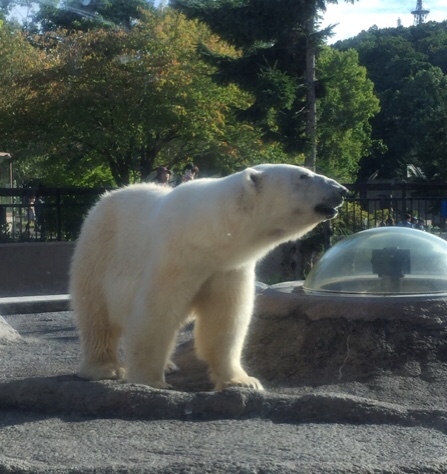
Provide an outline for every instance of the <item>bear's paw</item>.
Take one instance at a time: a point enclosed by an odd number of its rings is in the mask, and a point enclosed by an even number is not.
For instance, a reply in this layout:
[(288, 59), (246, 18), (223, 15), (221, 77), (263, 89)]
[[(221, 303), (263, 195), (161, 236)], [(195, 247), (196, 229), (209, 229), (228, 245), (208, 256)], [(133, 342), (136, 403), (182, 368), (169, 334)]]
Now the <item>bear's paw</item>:
[(255, 389), (260, 390), (264, 390), (263, 386), (257, 378), (246, 375), (247, 376), (239, 376), (230, 380), (222, 382), (216, 384), (215, 389), (218, 390), (223, 390), (227, 388), (234, 387), (242, 387)]
[(172, 360), (168, 361), (165, 367), (165, 374), (171, 374), (176, 372), (180, 370), (178, 366), (172, 361), (170, 361)]
[(126, 380), (127, 384), (128, 383), (139, 385), (144, 385), (152, 388), (159, 389), (166, 389), (168, 390), (173, 389), (173, 386), (161, 380), (154, 381), (140, 380), (131, 378)]
[(78, 377), (90, 380), (102, 380), (106, 379), (119, 380), (125, 378), (125, 370), (123, 367), (110, 363), (100, 365), (83, 365), (78, 373)]

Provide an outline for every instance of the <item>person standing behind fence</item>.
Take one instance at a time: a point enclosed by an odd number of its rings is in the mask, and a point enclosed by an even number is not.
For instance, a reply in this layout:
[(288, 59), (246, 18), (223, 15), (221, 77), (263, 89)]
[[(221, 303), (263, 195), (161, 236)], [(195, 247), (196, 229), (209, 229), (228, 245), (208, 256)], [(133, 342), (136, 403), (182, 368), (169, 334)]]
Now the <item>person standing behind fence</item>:
[(385, 225), (388, 226), (395, 226), (395, 220), (391, 217), (387, 217), (389, 218), (385, 221)]
[(157, 168), (156, 176), (154, 180), (154, 181), (162, 186), (170, 186), (170, 183), (171, 173), (169, 169), (165, 167), (161, 166), (161, 167)]
[(26, 215), (27, 222), (25, 228), (26, 232), (30, 232), (30, 224), (33, 223), (34, 227), (34, 228), (37, 232), (38, 228), (38, 225), (37, 227), (36, 221), (35, 206), (34, 208), (36, 198), (34, 197), (36, 196), (30, 196), (28, 200), (28, 205)]
[(43, 197), (38, 195), (37, 194), (34, 205), (35, 217), (36, 229), (41, 232), (42, 232), (42, 236), (43, 238), (44, 228), (44, 212), (45, 202)]
[(425, 222), (424, 220), (419, 218), (414, 226), (414, 228), (420, 230), (424, 231), (426, 230), (425, 226)]
[(183, 170), (182, 180), (181, 181), (182, 183), (194, 180), (197, 176), (199, 171), (198, 167), (191, 163), (190, 163), (186, 165), (185, 166)]
[(405, 214), (405, 220), (401, 221), (398, 225), (402, 227), (406, 227), (413, 228), (412, 219), (412, 218), (411, 214)]

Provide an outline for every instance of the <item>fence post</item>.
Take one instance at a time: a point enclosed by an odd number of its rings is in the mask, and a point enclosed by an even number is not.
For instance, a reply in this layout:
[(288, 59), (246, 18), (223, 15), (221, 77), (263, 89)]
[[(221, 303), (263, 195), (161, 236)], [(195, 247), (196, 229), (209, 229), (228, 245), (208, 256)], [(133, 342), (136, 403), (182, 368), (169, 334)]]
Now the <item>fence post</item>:
[(407, 196), (406, 183), (402, 183), (402, 220), (405, 220), (405, 215), (407, 212)]
[(58, 241), (62, 241), (62, 219), (61, 198), (61, 193), (60, 189), (57, 189), (56, 200), (56, 210), (57, 230), (57, 239)]
[(6, 216), (6, 206), (0, 205), (0, 226), (6, 226), (7, 221)]
[(327, 250), (331, 247), (331, 240), (330, 240), (333, 233), (332, 230), (330, 220), (328, 220), (323, 222), (323, 241), (324, 249)]

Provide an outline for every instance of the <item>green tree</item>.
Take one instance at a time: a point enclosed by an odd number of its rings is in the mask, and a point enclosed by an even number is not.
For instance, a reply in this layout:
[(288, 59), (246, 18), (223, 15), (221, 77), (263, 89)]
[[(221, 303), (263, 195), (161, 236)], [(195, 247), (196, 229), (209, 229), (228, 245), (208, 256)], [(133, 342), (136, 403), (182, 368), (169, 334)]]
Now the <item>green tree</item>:
[(321, 52), (318, 63), (317, 74), (325, 89), (325, 95), (318, 101), (319, 123), (317, 138), (318, 156), (318, 170), (343, 182), (352, 182), (356, 178), (361, 158), (370, 155), (372, 149), (380, 146), (380, 143), (374, 143), (371, 138), (371, 128), (370, 120), (379, 110), (379, 100), (374, 94), (372, 81), (367, 78), (366, 68), (359, 66), (357, 53), (352, 49), (345, 52), (341, 52), (329, 47), (324, 47)]
[(330, 30), (318, 31), (317, 26), (319, 14), (325, 11), (327, 3), (338, 3), (337, 1), (307, 0), (252, 1), (248, 0), (174, 0), (173, 6), (184, 12), (191, 18), (196, 18), (208, 24), (212, 30), (241, 51), (241, 55), (235, 58), (216, 55), (204, 50), (206, 57), (220, 69), (215, 78), (225, 83), (233, 82), (254, 95), (255, 100), (251, 107), (240, 112), (240, 118), (262, 127), (265, 141), (273, 140), (281, 143), (286, 151), (306, 153), (306, 164), (313, 168), (315, 164), (316, 111), (317, 92), (315, 74), (315, 58)]
[(373, 150), (370, 156), (362, 160), (359, 176), (363, 180), (378, 170), (380, 178), (406, 178), (407, 165), (411, 164), (421, 167), (427, 177), (445, 176), (441, 157), (447, 152), (446, 143), (441, 132), (445, 129), (446, 106), (445, 83), (447, 71), (447, 60), (446, 47), (447, 41), (446, 22), (439, 23), (430, 22), (407, 28), (371, 29), (352, 39), (337, 43), (335, 47), (341, 50), (354, 48), (358, 51), (360, 64), (366, 67), (369, 77), (374, 83), (376, 92), (380, 100), (382, 110), (372, 119), (373, 139), (382, 140), (386, 150), (382, 153)]
[(445, 132), (447, 128), (447, 78), (438, 67), (433, 67), (427, 70), (421, 70), (408, 80), (399, 92), (393, 95), (390, 106), (393, 110), (394, 122), (398, 129), (390, 142), (390, 146), (393, 150), (400, 146), (401, 154), (400, 162), (404, 167), (408, 164), (419, 166), (428, 179), (445, 179), (447, 175), (445, 168), (445, 159), (447, 148), (447, 142)]
[(126, 29), (130, 29), (135, 24), (136, 20), (142, 19), (144, 11), (149, 11), (154, 8), (153, 1), (141, 0), (53, 0), (52, 1), (43, 3), (33, 18), (34, 24), (38, 25), (41, 31), (54, 31), (60, 28), (71, 30), (83, 30), (85, 31), (97, 28), (105, 28), (113, 26), (120, 26)]
[(44, 1), (34, 0), (0, 0), (0, 11), (4, 16), (13, 15), (20, 10), (20, 23), (23, 29), (32, 32), (39, 32), (54, 31), (60, 28), (71, 30), (88, 30), (96, 28), (105, 28), (113, 26), (119, 26), (129, 29), (135, 24), (136, 20), (141, 19), (144, 11), (149, 11), (154, 8), (153, 2), (148, 0), (48, 0)]
[[(249, 125), (241, 127), (232, 119), (233, 109), (250, 106), (251, 97), (233, 85), (223, 89), (210, 80), (212, 69), (197, 57), (196, 44), (201, 41), (213, 50), (229, 53), (230, 49), (211, 35), (204, 25), (186, 20), (181, 14), (165, 9), (146, 14), (145, 19), (129, 31), (121, 30), (99, 30), (67, 33), (62, 30), (36, 39), (40, 54), (45, 55), (45, 61), (38, 67), (20, 78), (19, 85), (10, 96), (11, 107), (7, 110), (0, 105), (0, 129), (4, 131), (0, 139), (0, 147), (10, 150), (21, 161), (38, 158), (39, 169), (45, 169), (47, 178), (58, 184), (122, 184), (147, 179), (155, 168), (161, 164), (172, 167), (193, 159), (212, 171), (231, 171), (246, 163), (250, 156), (254, 162), (263, 151), (254, 129)], [(17, 79), (13, 75), (10, 84)], [(8, 86), (2, 93), (7, 94)]]
[[(0, 106), (1, 114), (0, 119), (7, 117), (14, 117), (17, 110), (17, 104), (20, 102), (25, 113), (33, 113), (28, 108), (28, 101), (32, 99), (33, 94), (28, 87), (24, 86), (24, 78), (45, 67), (45, 53), (38, 49), (32, 47), (23, 34), (19, 31), (9, 27), (8, 23), (4, 22), (0, 29)], [(20, 130), (16, 130), (13, 135), (8, 135), (9, 126), (4, 128), (0, 127), (0, 140), (3, 142), (0, 148), (11, 151), (16, 148), (19, 142), (22, 143), (23, 148), (29, 147), (29, 143), (27, 139), (26, 128)]]

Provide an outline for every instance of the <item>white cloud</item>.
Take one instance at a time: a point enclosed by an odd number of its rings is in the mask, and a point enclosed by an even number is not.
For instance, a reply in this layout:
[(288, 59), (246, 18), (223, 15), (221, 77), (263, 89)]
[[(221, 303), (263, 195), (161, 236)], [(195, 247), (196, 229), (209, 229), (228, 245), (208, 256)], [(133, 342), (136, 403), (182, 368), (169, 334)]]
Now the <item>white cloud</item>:
[[(402, 26), (407, 27), (413, 25), (414, 18), (410, 11), (416, 8), (416, 0), (395, 1), (379, 0), (360, 0), (352, 4), (339, 0), (338, 5), (328, 4), (327, 11), (321, 26), (324, 27), (330, 24), (339, 24), (334, 28), (335, 36), (329, 40), (330, 43), (355, 36), (363, 30), (367, 30), (371, 27), (375, 25), (380, 28), (396, 27), (400, 18)], [(431, 10), (426, 20), (439, 21), (447, 20), (447, 4), (446, 0), (432, 0), (428, 3), (424, 2), (424, 8)]]

